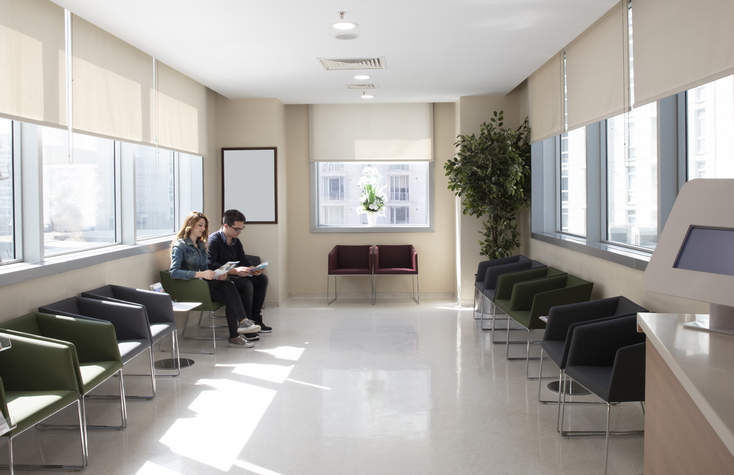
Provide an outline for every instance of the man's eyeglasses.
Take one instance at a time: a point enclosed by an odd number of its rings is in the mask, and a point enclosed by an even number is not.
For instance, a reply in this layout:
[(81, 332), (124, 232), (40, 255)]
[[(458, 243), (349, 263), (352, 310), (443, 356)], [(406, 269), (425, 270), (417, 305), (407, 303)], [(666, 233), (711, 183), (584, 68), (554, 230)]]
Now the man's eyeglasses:
[(236, 227), (230, 226), (228, 227), (237, 233), (241, 232), (245, 227), (246, 226), (238, 227), (240, 228)]

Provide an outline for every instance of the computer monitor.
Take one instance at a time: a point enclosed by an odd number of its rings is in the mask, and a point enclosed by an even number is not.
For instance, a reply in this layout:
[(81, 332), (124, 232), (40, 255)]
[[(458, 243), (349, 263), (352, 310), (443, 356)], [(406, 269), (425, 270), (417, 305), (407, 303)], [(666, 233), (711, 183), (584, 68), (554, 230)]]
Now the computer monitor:
[(698, 321), (686, 325), (693, 328), (734, 334), (734, 179), (698, 179), (687, 182), (681, 189), (642, 279), (643, 287), (649, 291), (710, 303), (709, 323)]

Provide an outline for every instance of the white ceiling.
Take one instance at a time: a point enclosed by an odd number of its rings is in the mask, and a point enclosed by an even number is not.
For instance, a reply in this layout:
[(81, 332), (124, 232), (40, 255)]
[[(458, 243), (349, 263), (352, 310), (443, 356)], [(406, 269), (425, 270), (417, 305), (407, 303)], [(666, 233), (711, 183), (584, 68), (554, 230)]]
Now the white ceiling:
[[(335, 59), (384, 57), (388, 69), (367, 72), (378, 87), (371, 102), (453, 102), (463, 96), (506, 94), (612, 7), (618, 0), (272, 0), (52, 0), (58, 4), (228, 98), (277, 98), (286, 104), (331, 103), (359, 103), (362, 91), (347, 89), (346, 84), (361, 82), (353, 79), (354, 71), (326, 71), (317, 58)], [(338, 11), (345, 11), (345, 20), (356, 22), (358, 39), (347, 41), (334, 39), (337, 32), (330, 25), (339, 19)]]

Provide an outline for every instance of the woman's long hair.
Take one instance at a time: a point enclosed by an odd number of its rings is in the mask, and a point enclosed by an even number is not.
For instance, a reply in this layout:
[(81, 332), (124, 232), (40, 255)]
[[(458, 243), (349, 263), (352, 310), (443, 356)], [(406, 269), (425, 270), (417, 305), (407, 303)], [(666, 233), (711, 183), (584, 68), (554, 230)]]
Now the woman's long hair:
[(178, 239), (184, 239), (189, 236), (192, 229), (200, 219), (204, 219), (205, 225), (205, 230), (199, 240), (206, 248), (208, 241), (209, 230), (208, 227), (208, 220), (204, 214), (197, 211), (191, 211), (186, 217), (181, 227), (171, 245), (173, 247)]

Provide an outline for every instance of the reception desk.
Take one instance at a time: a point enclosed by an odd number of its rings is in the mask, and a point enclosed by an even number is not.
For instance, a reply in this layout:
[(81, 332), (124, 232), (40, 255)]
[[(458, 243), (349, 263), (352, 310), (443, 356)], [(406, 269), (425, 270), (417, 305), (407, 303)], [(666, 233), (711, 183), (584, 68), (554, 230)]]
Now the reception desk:
[(639, 313), (637, 326), (647, 335), (645, 444), (644, 449), (644, 475), (666, 474), (734, 474), (734, 336), (684, 328), (683, 323), (707, 319), (708, 315)]

